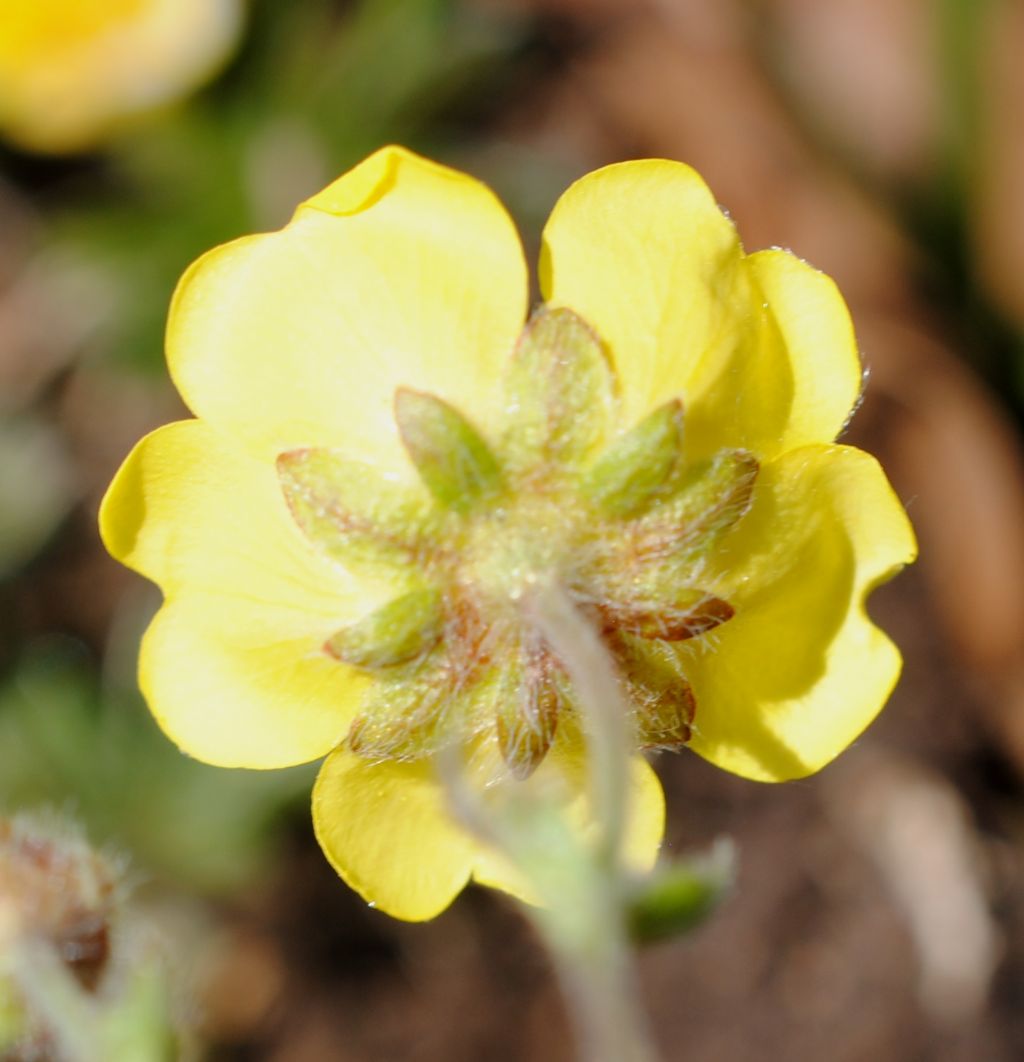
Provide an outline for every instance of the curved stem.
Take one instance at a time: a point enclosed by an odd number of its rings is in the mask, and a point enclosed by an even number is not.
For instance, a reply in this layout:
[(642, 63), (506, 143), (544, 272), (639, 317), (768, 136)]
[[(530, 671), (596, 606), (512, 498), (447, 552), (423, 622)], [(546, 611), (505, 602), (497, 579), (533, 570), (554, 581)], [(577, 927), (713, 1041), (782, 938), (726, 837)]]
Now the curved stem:
[(602, 832), (600, 860), (618, 873), (629, 796), (629, 753), (631, 738), (628, 728), (629, 706), (622, 693), (618, 677), (608, 652), (593, 625), (585, 619), (562, 588), (550, 584), (535, 595), (529, 603), (530, 614), (552, 650), (567, 670), (582, 711), (587, 741), (589, 782), (592, 812)]

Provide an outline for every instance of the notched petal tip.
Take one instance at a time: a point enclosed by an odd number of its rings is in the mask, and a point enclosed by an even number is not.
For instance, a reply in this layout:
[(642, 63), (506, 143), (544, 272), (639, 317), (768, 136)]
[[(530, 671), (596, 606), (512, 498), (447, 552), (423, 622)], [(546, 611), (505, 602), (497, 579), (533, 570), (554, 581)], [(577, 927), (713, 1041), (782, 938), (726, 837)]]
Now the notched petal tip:
[(302, 204), (298, 211), (309, 208), (337, 216), (350, 216), (366, 211), (379, 201), (395, 186), (399, 170), (403, 165), (428, 171), (445, 169), (406, 149), (392, 144), (379, 149), (358, 165)]
[(906, 515), (875, 458), (851, 447), (813, 445), (793, 450), (765, 466), (762, 492), (754, 504), (745, 533), (772, 546), (763, 557), (746, 565), (750, 586), (771, 588), (759, 598), (736, 600), (743, 623), (743, 638), (724, 636), (713, 655), (695, 656), (687, 665), (701, 701), (702, 718), (692, 746), (700, 755), (728, 771), (754, 779), (775, 782), (804, 777), (821, 769), (860, 735), (881, 710), (899, 674), (899, 653), (889, 638), (875, 626), (864, 610), (865, 591), (890, 577), (912, 553), (913, 541)]
[(471, 176), (420, 155), (404, 147), (392, 144), (380, 148), (318, 193), (302, 203), (296, 213), (297, 218), (305, 210), (313, 210), (340, 218), (354, 216), (368, 211), (401, 186), (414, 191), (446, 183), (452, 193), (457, 194), (460, 189), (474, 188), (486, 191), (497, 207), (503, 210), (499, 202), (482, 182)]
[(143, 438), (123, 462), (101, 500), (98, 516), (98, 525), (101, 540), (109, 555), (132, 568), (132, 559), (144, 520), (145, 509), (144, 496), (144, 473), (140, 467), (148, 440)]

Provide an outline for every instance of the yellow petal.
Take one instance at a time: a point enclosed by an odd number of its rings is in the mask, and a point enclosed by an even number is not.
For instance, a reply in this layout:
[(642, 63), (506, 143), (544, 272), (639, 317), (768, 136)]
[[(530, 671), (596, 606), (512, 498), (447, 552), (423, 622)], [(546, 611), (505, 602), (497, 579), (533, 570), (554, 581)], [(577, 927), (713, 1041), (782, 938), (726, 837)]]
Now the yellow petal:
[(447, 811), (445, 794), (428, 761), (374, 763), (340, 747), (325, 760), (313, 793), (313, 819), (317, 838), (327, 857), (342, 878), (368, 902), (395, 917), (415, 922), (430, 919), (446, 908), (469, 880), (478, 843), (453, 822)]
[(262, 769), (279, 768), (318, 759), (342, 740), (360, 703), (367, 678), (328, 657), (319, 647), (322, 640), (313, 620), (303, 624), (300, 616), (293, 616), (291, 625), (283, 624), (281, 612), (241, 598), (198, 593), (178, 597), (165, 603), (146, 631), (140, 652), (139, 685), (160, 727), (186, 753), (212, 765)]
[(521, 246), (510, 218), (490, 191), (475, 180), (395, 147), (382, 149), (300, 207), (291, 223), (279, 232), (242, 239), (209, 252), (187, 271), (175, 295), (168, 330), (168, 362), (178, 388), (193, 412), (242, 439), (253, 453), (267, 458), (301, 446), (334, 447), (383, 467), (410, 474), (394, 424), (393, 401), (397, 387), (415, 388), (445, 399), (479, 424), (491, 422), (498, 396), (497, 382), (525, 317), (527, 281)]
[(161, 428), (141, 441), (119, 470), (100, 508), (101, 533), (111, 554), (159, 584), (169, 599), (145, 636), (139, 678), (153, 712), (169, 735), (187, 752), (206, 761), (228, 766), (277, 767), (322, 756), (344, 735), (363, 681), (320, 649), (331, 633), (375, 604), (369, 588), (355, 585), (346, 572), (314, 551), (290, 518), (274, 468), (245, 455), (201, 421), (184, 421)]
[(766, 458), (807, 442), (831, 442), (843, 424), (858, 394), (859, 367), (846, 308), (827, 279), (781, 251), (745, 258), (733, 225), (721, 212), (701, 178), (691, 168), (676, 162), (652, 160), (613, 165), (582, 178), (560, 198), (545, 231), (541, 262), (541, 291), (552, 304), (569, 307), (585, 318), (609, 345), (622, 385), (625, 427), (672, 398), (681, 397), (686, 410), (686, 447), (690, 457), (704, 456), (723, 447), (745, 447)]
[(915, 558), (917, 548), (908, 519), (875, 459), (851, 447), (813, 446), (795, 450), (764, 466), (756, 486), (753, 507), (722, 546), (728, 568), (719, 573), (720, 584), (736, 607), (736, 616), (716, 630), (702, 650), (687, 648), (685, 669), (695, 691), (697, 707), (692, 748), (726, 770), (759, 780), (775, 781), (804, 776), (821, 768), (852, 742), (877, 715), (898, 678), (901, 660), (898, 650), (866, 616), (865, 601), (869, 591)]
[(156, 582), (169, 597), (180, 589), (218, 593), (273, 603), (285, 609), (328, 616), (349, 615), (366, 602), (366, 593), (343, 568), (312, 548), (290, 514), (275, 467), (251, 458), (230, 440), (199, 420), (171, 423), (151, 433), (138, 443), (113, 479), (100, 508), (100, 532), (107, 549), (118, 560)]
[[(531, 888), (503, 858), (463, 830), (450, 816), (445, 792), (428, 761), (374, 763), (339, 747), (325, 760), (313, 794), (313, 819), (318, 840), (339, 875), (366, 900), (394, 917), (415, 921), (430, 919), (446, 908), (471, 878), (532, 902)], [(633, 760), (629, 819), (625, 855), (631, 868), (647, 870), (655, 861), (664, 830), (664, 801), (660, 784), (649, 765), (638, 756)], [(557, 746), (528, 781), (508, 783), (515, 788), (551, 786), (551, 792), (572, 794), (566, 810), (570, 822), (585, 831), (594, 827), (587, 814), (584, 767), (580, 749), (569, 750), (566, 743)], [(483, 780), (487, 756), (473, 767)], [(492, 764), (500, 771), (496, 756)]]
[(777, 249), (754, 253), (745, 259), (745, 265), (757, 280), (776, 332), (764, 341), (782, 343), (788, 354), (787, 360), (792, 376), (793, 398), (779, 447), (780, 452), (807, 444), (832, 441), (842, 429), (858, 398), (862, 377), (862, 369), (850, 314), (842, 297), (831, 278), (791, 254)]

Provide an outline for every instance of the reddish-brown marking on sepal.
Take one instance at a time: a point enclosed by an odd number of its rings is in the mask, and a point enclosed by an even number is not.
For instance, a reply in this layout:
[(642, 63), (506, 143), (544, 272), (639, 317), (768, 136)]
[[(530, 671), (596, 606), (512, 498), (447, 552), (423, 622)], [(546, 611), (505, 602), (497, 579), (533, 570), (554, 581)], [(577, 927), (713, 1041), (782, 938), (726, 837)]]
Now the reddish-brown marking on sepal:
[(79, 912), (75, 920), (62, 928), (55, 940), (59, 955), (85, 989), (92, 991), (96, 989), (106, 966), (110, 952), (109, 926), (105, 917), (91, 912)]
[(606, 628), (619, 630), (645, 638), (676, 642), (699, 636), (729, 620), (735, 615), (735, 610), (728, 602), (713, 595), (697, 591), (700, 596), (692, 603), (673, 607), (664, 603), (607, 603), (599, 606), (599, 611)]

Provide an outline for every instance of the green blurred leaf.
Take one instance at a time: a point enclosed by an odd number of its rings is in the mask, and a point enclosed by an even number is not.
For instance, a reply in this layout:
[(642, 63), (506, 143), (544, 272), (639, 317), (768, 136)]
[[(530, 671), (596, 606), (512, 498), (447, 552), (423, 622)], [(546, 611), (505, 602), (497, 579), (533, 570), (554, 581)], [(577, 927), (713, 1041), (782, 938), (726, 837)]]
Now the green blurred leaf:
[(55, 431), (39, 419), (23, 415), (16, 418), (0, 419), (0, 577), (8, 574), (38, 551), (63, 517), (68, 513), (74, 498), (71, 467)]
[(86, 824), (92, 836), (127, 848), (143, 865), (193, 887), (214, 891), (233, 888), (248, 879), (273, 853), (273, 824), (287, 805), (307, 799), (315, 768), (310, 766), (270, 772), (218, 769), (187, 758), (160, 732), (140, 698), (121, 693), (102, 696), (87, 663), (66, 643), (56, 643), (27, 654), (0, 695), (0, 807), (12, 810), (44, 804), (68, 806)]
[(627, 905), (627, 923), (631, 938), (638, 943), (649, 943), (681, 935), (703, 923), (730, 891), (735, 875), (735, 851), (730, 841), (720, 839), (707, 856), (690, 858), (659, 866), (648, 876), (635, 883)]

